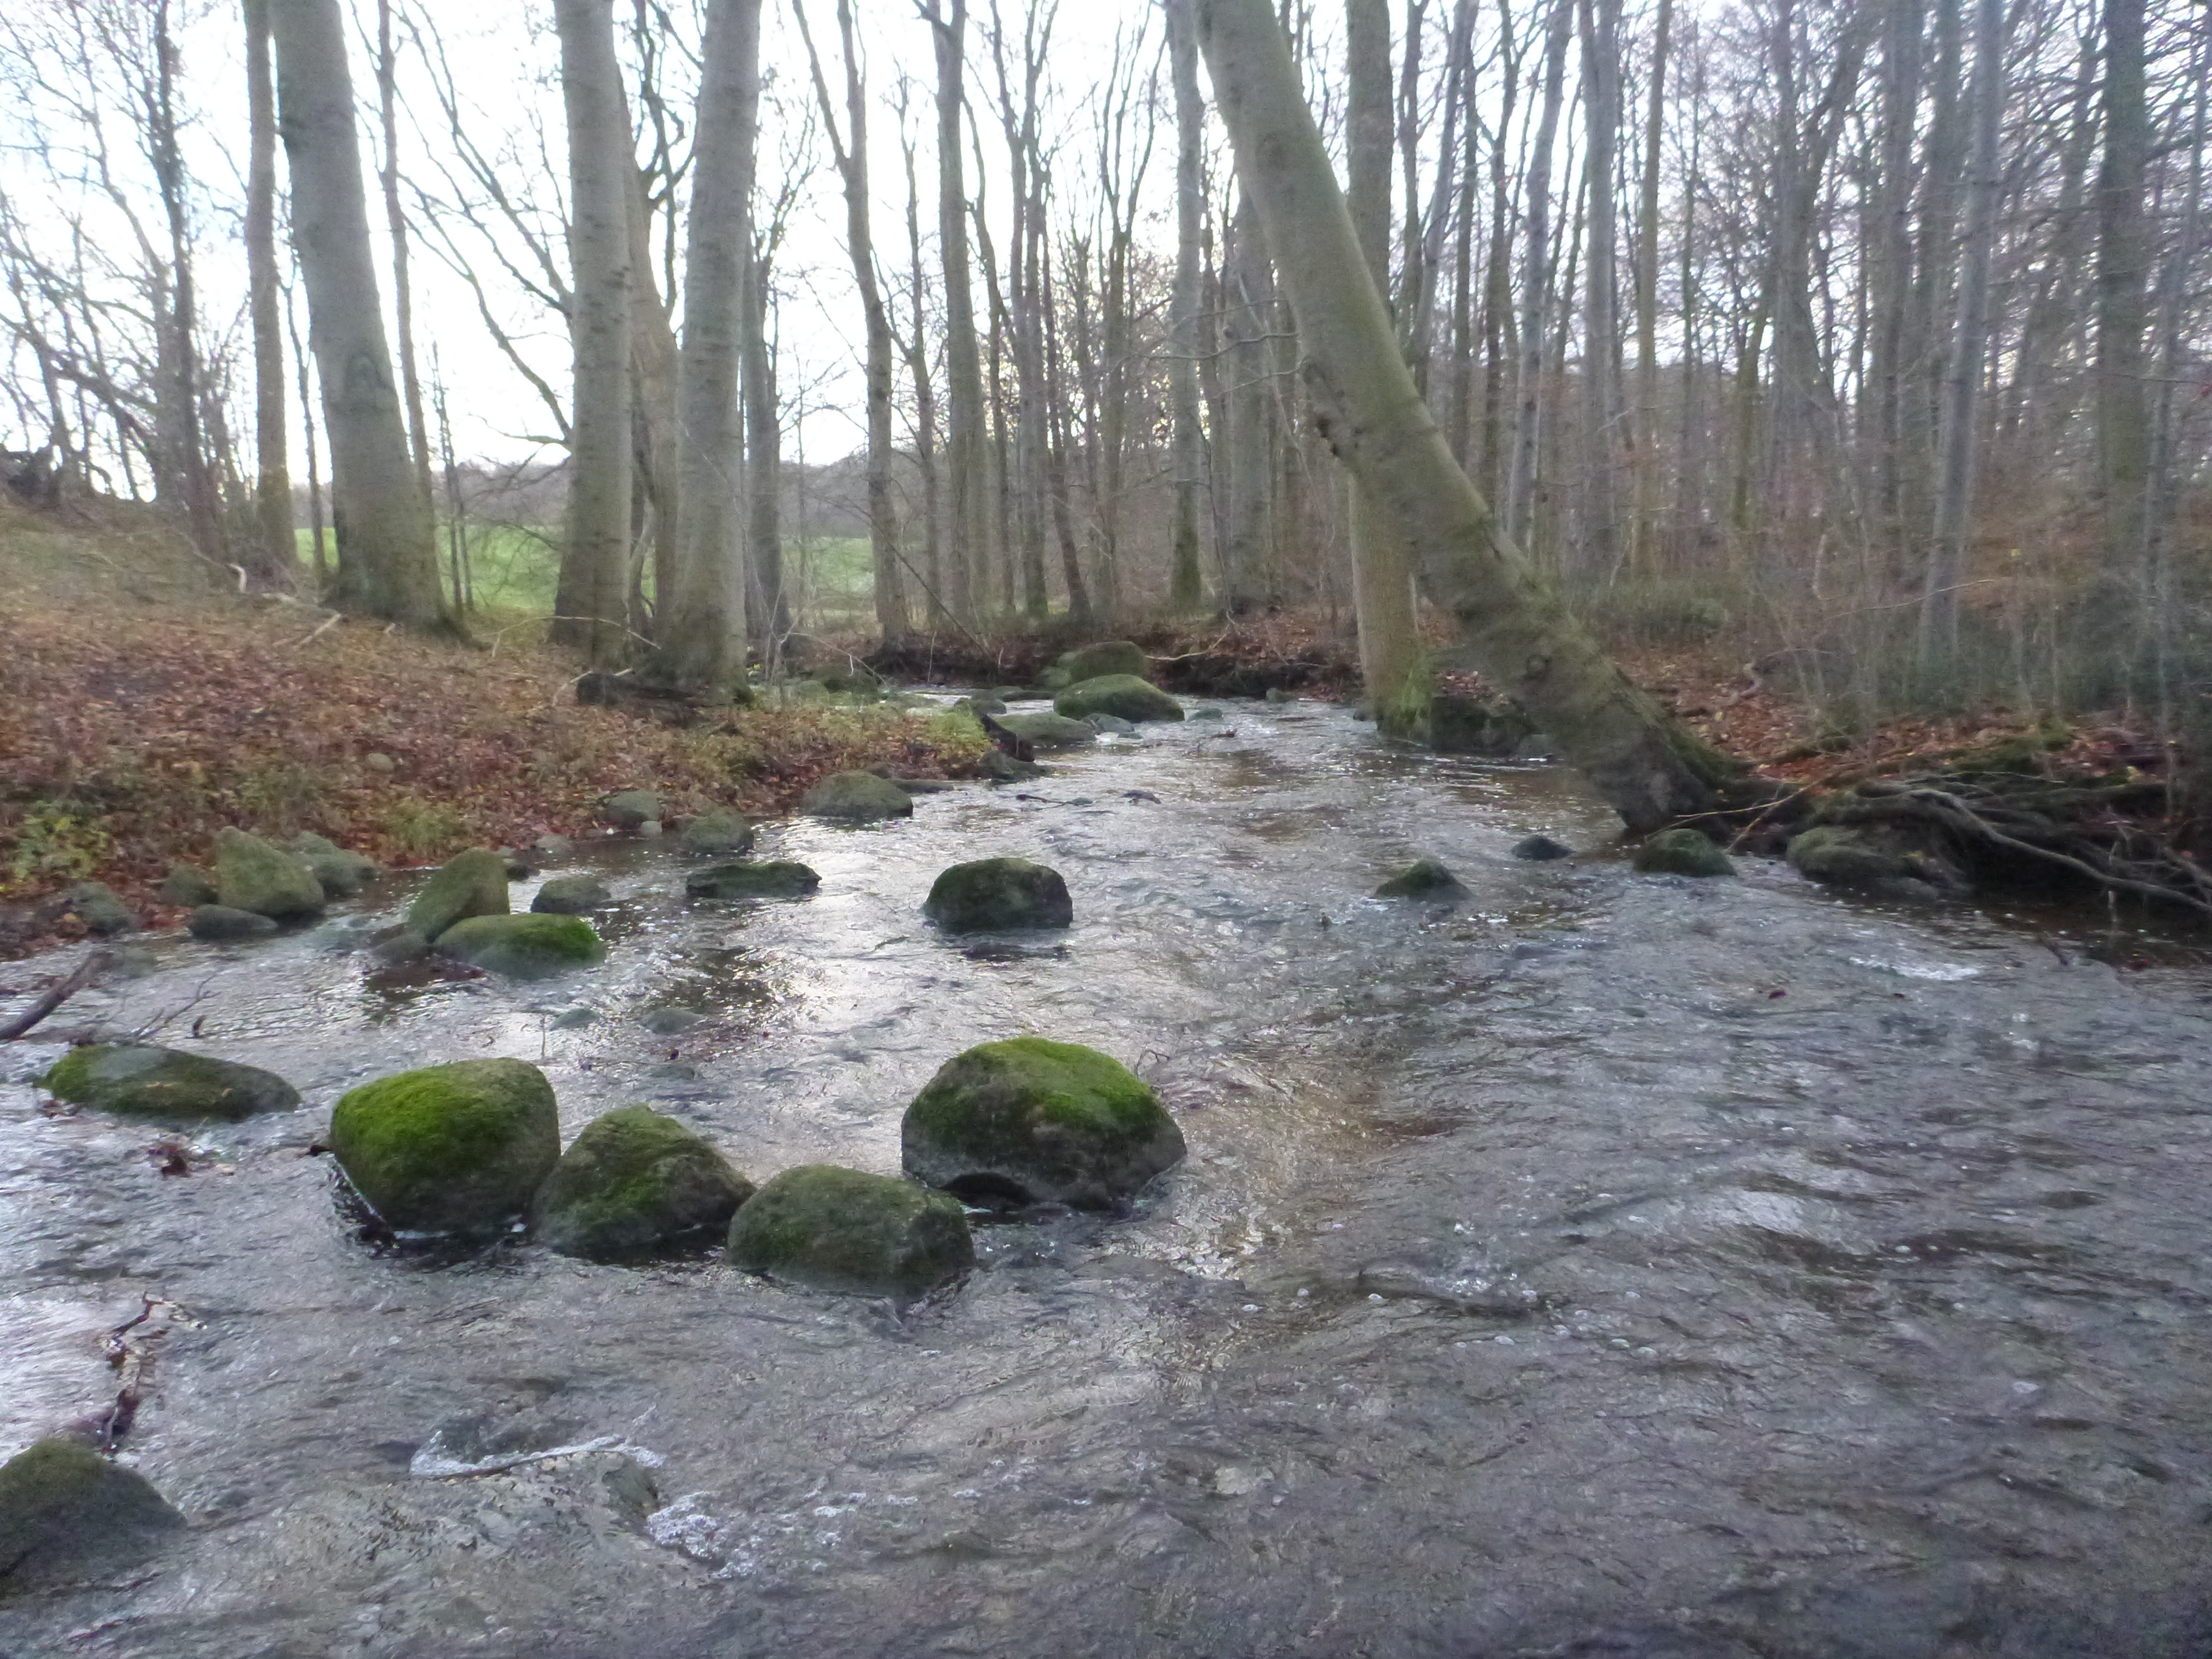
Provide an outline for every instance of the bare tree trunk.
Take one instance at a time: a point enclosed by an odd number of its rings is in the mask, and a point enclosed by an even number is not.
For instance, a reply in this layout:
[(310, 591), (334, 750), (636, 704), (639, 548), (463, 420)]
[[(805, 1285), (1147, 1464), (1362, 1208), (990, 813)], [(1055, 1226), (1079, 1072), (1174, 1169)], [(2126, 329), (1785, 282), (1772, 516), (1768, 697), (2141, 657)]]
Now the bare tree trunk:
[(927, 0), (926, 15), (934, 38), (938, 81), (940, 251), (945, 283), (948, 431), (945, 463), (949, 485), (948, 602), (957, 618), (972, 623), (976, 613), (988, 533), (984, 404), (980, 348), (974, 315), (966, 192), (962, 155), (966, 0)]
[(1267, 229), (1297, 317), (1316, 420), (1330, 443), (1418, 552), (1425, 581), (1460, 621), (1474, 660), (1548, 732), (1633, 830), (1645, 830), (1712, 806), (1725, 763), (1693, 740), (1621, 675), (1496, 526), (1487, 507), (1454, 462), (1398, 351), (1389, 316), (1370, 273), (1317, 128), (1304, 103), (1285, 40), (1265, 0), (1200, 0), (1200, 35), (1242, 177)]
[(680, 540), (678, 401), (679, 349), (672, 324), (670, 303), (661, 294), (650, 232), (645, 173), (633, 165), (628, 170), (627, 206), (631, 268), (630, 346), (633, 383), (634, 503), (642, 495), (642, 514), (634, 509), (633, 524), (641, 517), (649, 538), (653, 598), (650, 615), (638, 615), (632, 626), (656, 641), (678, 587)]
[(310, 373), (310, 355), (302, 349), (288, 289), (285, 295), (285, 321), (296, 374), (296, 386), (302, 415), (304, 446), (308, 471), (308, 501), (311, 535), (311, 562), (314, 580), (314, 590), (319, 600), (330, 592), (332, 584), (325, 528), (324, 498), (319, 464)]
[(1066, 434), (1069, 410), (1048, 242), (1042, 248), (1041, 294), (1046, 356), (1046, 451), (1047, 483), (1056, 538), (1060, 544), (1064, 581), (1068, 593), (1068, 612), (1071, 621), (1087, 624), (1094, 619), (1073, 521), (1068, 477)]
[(919, 222), (919, 195), (912, 144), (905, 141), (904, 106), (902, 102), (902, 136), (907, 190), (907, 226), (909, 257), (909, 291), (912, 333), (908, 361), (915, 400), (915, 451), (924, 496), (924, 566), (922, 574), (930, 624), (934, 628), (950, 611), (943, 572), (943, 496), (937, 440), (936, 400), (925, 320), (925, 278)]
[(583, 647), (593, 667), (613, 668), (626, 656), (626, 598), (634, 453), (629, 318), (631, 279), (629, 189), (635, 167), (613, 37), (612, 0), (556, 0), (569, 153), (571, 298), (570, 330), (574, 366), (568, 505), (560, 587), (567, 636)]
[(1203, 172), (1205, 111), (1198, 84), (1198, 53), (1191, 0), (1168, 0), (1167, 26), (1178, 137), (1176, 180), (1177, 227), (1176, 260), (1170, 323), (1174, 484), (1170, 608), (1185, 612), (1200, 607), (1203, 596), (1198, 501), (1204, 482), (1205, 459), (1198, 364), (1200, 313), (1202, 304), (1200, 260), (1204, 186)]
[(289, 163), (294, 235), (307, 291), (311, 340), (322, 388), (340, 555), (337, 599), (344, 608), (422, 627), (440, 622), (442, 605), (429, 514), (408, 445), (377, 290), (342, 17), (337, 0), (269, 0), (276, 61), (280, 125)]
[(1228, 473), (1227, 530), (1222, 553), (1221, 606), (1225, 615), (1237, 616), (1255, 608), (1264, 597), (1269, 545), (1268, 510), (1272, 488), (1272, 359), (1267, 337), (1273, 295), (1261, 222), (1249, 194), (1241, 194), (1222, 278), (1224, 314)]
[(757, 233), (745, 279), (742, 315), (740, 351), (745, 440), (745, 567), (749, 586), (747, 613), (764, 661), (774, 660), (793, 624), (784, 568), (781, 526), (781, 435), (775, 357), (769, 325), (772, 309), (772, 257), (768, 238)]
[(172, 409), (167, 461), (181, 487), (190, 536), (200, 552), (211, 561), (228, 561), (228, 553), (216, 482), (209, 466), (201, 406), (203, 390), (198, 331), (197, 287), (186, 175), (179, 142), (174, 98), (179, 56), (170, 23), (171, 0), (154, 0), (154, 23), (156, 78), (147, 114), (147, 136), (169, 238), (168, 373), (163, 377), (162, 395)]
[(1507, 538), (1525, 544), (1531, 521), (1539, 432), (1546, 307), (1551, 289), (1550, 250), (1550, 181), (1553, 149), (1563, 98), (1565, 59), (1573, 23), (1572, 0), (1553, 0), (1544, 62), (1543, 100), (1524, 184), (1525, 248), (1514, 446), (1504, 507)]
[(1583, 104), (1587, 127), (1587, 256), (1582, 362), (1582, 407), (1585, 477), (1582, 544), (1583, 567), (1589, 575), (1610, 580), (1614, 573), (1619, 535), (1613, 482), (1617, 396), (1614, 377), (1617, 307), (1615, 156), (1620, 117), (1620, 58), (1618, 35), (1620, 0), (1581, 0), (1584, 75)]
[(2146, 89), (2143, 0), (2104, 0), (2104, 152), (2098, 183), (2099, 231), (2096, 270), (2097, 462), (2107, 567), (2115, 573), (2137, 570), (2144, 552), (2149, 435), (2144, 384), (2148, 254), (2144, 192), (2150, 137)]
[(378, 0), (378, 58), (376, 69), (382, 148), (380, 179), (392, 251), (397, 353), (411, 445), (420, 485), (426, 504), (434, 499), (431, 448), (414, 343), (409, 226), (401, 202), (397, 108), (397, 57), (392, 36), (391, 0)]
[(655, 677), (680, 685), (714, 686), (742, 676), (744, 659), (745, 592), (738, 508), (744, 457), (738, 406), (746, 270), (752, 252), (751, 201), (757, 125), (760, 0), (708, 0), (695, 130), (692, 194), (685, 259), (685, 310), (679, 367), (678, 510), (681, 545), (676, 594), (667, 607), (654, 665)]
[(1638, 576), (1649, 575), (1653, 566), (1659, 490), (1659, 366), (1657, 359), (1657, 285), (1660, 253), (1660, 204), (1664, 130), (1666, 71), (1672, 18), (1672, 0), (1659, 0), (1650, 65), (1639, 210), (1636, 278), (1638, 347), (1637, 407), (1630, 568)]
[(251, 572), (265, 584), (288, 592), (296, 585), (299, 562), (289, 470), (282, 289), (275, 240), (276, 125), (266, 0), (245, 0), (250, 153), (245, 233), (255, 374), (257, 475)]

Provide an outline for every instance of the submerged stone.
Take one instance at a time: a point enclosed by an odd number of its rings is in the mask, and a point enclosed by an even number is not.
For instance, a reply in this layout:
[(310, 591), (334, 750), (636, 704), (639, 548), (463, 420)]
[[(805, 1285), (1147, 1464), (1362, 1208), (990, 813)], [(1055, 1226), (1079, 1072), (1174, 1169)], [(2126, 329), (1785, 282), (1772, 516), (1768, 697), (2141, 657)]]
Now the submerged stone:
[(1379, 885), (1374, 894), (1377, 898), (1445, 898), (1462, 896), (1468, 890), (1444, 865), (1434, 859), (1422, 859)]
[(1646, 839), (1635, 854), (1632, 867), (1644, 873), (1668, 873), (1698, 878), (1734, 876), (1736, 866), (1727, 853), (1698, 831), (1685, 827), (1662, 831)]
[(804, 896), (818, 889), (821, 877), (809, 866), (794, 861), (732, 862), (690, 872), (686, 878), (686, 896), (694, 899), (731, 900), (792, 898)]
[(827, 1290), (871, 1296), (916, 1297), (967, 1271), (975, 1261), (973, 1244), (963, 1208), (957, 1199), (899, 1179), (827, 1165), (805, 1165), (785, 1170), (765, 1183), (737, 1211), (730, 1224), (726, 1253), (732, 1266)]
[(1186, 714), (1177, 698), (1134, 675), (1119, 673), (1076, 682), (1054, 698), (1054, 713), (1076, 720), (1103, 714), (1133, 722), (1183, 720)]
[(1574, 850), (1566, 845), (1541, 834), (1534, 834), (1516, 843), (1510, 854), (1516, 859), (1529, 861), (1550, 861), (1571, 858)]
[(40, 1085), (58, 1098), (80, 1105), (128, 1115), (171, 1118), (234, 1121), (258, 1112), (295, 1110), (301, 1103), (296, 1091), (281, 1077), (258, 1068), (150, 1045), (116, 1044), (76, 1048), (41, 1077)]
[(980, 1045), (948, 1061), (906, 1109), (902, 1126), (902, 1165), (911, 1176), (972, 1201), (1020, 1205), (1052, 1201), (1082, 1208), (1108, 1208), (1126, 1200), (1186, 1155), (1183, 1134), (1151, 1088), (1116, 1060), (1090, 1048), (1030, 1036)]
[(579, 916), (532, 912), (520, 915), (482, 915), (455, 923), (435, 940), (437, 950), (511, 979), (542, 978), (574, 968), (593, 966), (605, 958), (605, 946), (591, 924)]
[(695, 1010), (672, 1006), (649, 1008), (640, 1016), (640, 1022), (648, 1032), (662, 1036), (676, 1035), (705, 1022), (706, 1016)]
[(1047, 749), (1074, 747), (1095, 743), (1097, 731), (1086, 721), (1073, 719), (1056, 713), (1031, 713), (1008, 714), (997, 722), (1000, 726), (1036, 747)]
[(70, 1581), (143, 1559), (158, 1547), (164, 1535), (183, 1528), (184, 1520), (143, 1477), (71, 1439), (55, 1437), (39, 1440), (0, 1467), (0, 1594)]
[(437, 1065), (381, 1079), (356, 1088), (340, 1099), (333, 1112), (329, 1141), (342, 1169), (367, 1204), (394, 1228), (420, 1231), (471, 1231), (495, 1227), (522, 1213), (561, 1156), (557, 1109), (553, 1089), (538, 1067), (509, 1058)]
[(802, 799), (802, 810), (813, 816), (861, 822), (912, 816), (913, 799), (892, 781), (870, 772), (849, 771), (831, 775), (815, 786)]
[(611, 894), (606, 884), (595, 876), (574, 875), (553, 878), (544, 883), (533, 897), (531, 909), (535, 913), (557, 915), (584, 915), (604, 907), (611, 902)]
[(188, 908), (216, 904), (220, 896), (216, 882), (210, 873), (198, 866), (185, 863), (177, 863), (173, 866), (158, 890), (158, 896), (164, 903)]
[(475, 848), (460, 854), (437, 870), (408, 908), (407, 924), (433, 944), (458, 922), (469, 918), (502, 915), (509, 912), (507, 863), (504, 855), (490, 849)]
[(226, 827), (216, 839), (216, 878), (221, 905), (283, 921), (314, 916), (325, 908), (325, 895), (313, 870), (303, 859), (243, 831)]
[(350, 897), (381, 872), (379, 866), (363, 854), (346, 850), (317, 833), (302, 831), (294, 838), (289, 849), (307, 862), (328, 896)]
[(1073, 903), (1062, 876), (1049, 867), (1020, 858), (998, 857), (954, 865), (939, 874), (923, 906), (924, 915), (949, 932), (963, 932), (1066, 927), (1073, 923)]
[(722, 1229), (756, 1188), (714, 1147), (686, 1126), (640, 1104), (608, 1112), (591, 1122), (565, 1152), (538, 1193), (532, 1206), (532, 1230), (544, 1244), (564, 1254), (602, 1261), (640, 1257), (707, 1231)]
[(277, 930), (277, 923), (266, 916), (217, 904), (205, 904), (194, 908), (186, 918), (186, 929), (193, 937), (209, 942), (226, 942), (273, 935)]
[(750, 849), (754, 841), (753, 827), (747, 820), (726, 809), (716, 809), (690, 820), (679, 836), (679, 848), (687, 854), (701, 856), (740, 854)]

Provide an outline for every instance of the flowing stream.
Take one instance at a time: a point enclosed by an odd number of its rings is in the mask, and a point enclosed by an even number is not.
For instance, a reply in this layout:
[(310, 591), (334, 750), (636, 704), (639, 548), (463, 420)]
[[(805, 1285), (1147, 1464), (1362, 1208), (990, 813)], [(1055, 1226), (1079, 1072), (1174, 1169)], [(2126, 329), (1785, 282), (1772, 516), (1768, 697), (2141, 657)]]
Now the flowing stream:
[[(795, 820), (766, 829), (758, 854), (816, 866), (817, 897), (751, 908), (686, 904), (672, 848), (610, 840), (579, 854), (616, 888), (605, 967), (546, 984), (378, 976), (356, 941), (408, 895), (397, 880), (317, 929), (252, 945), (147, 945), (143, 973), (60, 1014), (276, 1070), (301, 1089), (304, 1110), (197, 1131), (191, 1174), (161, 1174), (146, 1124), (42, 1111), (29, 1083), (57, 1044), (0, 1048), (0, 1456), (101, 1401), (100, 1334), (156, 1292), (180, 1307), (126, 1455), (192, 1522), (149, 1568), (67, 1595), (0, 1602), (0, 1653), (207, 1659), (369, 1656), (1656, 1656), (2203, 1655), (2212, 1647), (2212, 973), (2179, 950), (2128, 962), (2082, 920), (1845, 900), (1757, 860), (1735, 882), (1635, 876), (1607, 815), (1570, 774), (1402, 752), (1323, 705), (1227, 704), (1226, 716), (1104, 744), (1031, 783), (923, 797), (912, 821), (856, 830)], [(981, 1267), (957, 1293), (908, 1310), (773, 1286), (698, 1256), (642, 1269), (586, 1265), (516, 1241), (465, 1256), (395, 1253), (365, 1238), (312, 1146), (346, 1088), (408, 1066), (504, 1054), (544, 1066), (568, 1133), (631, 1100), (681, 1115), (757, 1180), (801, 1161), (896, 1171), (902, 1109), (945, 1058), (1025, 1030), (1105, 1048), (1151, 1079), (1180, 1119), (1192, 1153), (1127, 1215), (980, 1227)], [(1063, 871), (1078, 908), (1072, 931), (965, 944), (935, 934), (917, 907), (945, 864), (1003, 851)], [(1473, 890), (1456, 906), (1370, 900), (1375, 884), (1418, 854), (1440, 856)], [(1561, 865), (1507, 856), (1534, 830), (1586, 850)], [(656, 1035), (645, 1016), (673, 1006), (704, 1018)]]

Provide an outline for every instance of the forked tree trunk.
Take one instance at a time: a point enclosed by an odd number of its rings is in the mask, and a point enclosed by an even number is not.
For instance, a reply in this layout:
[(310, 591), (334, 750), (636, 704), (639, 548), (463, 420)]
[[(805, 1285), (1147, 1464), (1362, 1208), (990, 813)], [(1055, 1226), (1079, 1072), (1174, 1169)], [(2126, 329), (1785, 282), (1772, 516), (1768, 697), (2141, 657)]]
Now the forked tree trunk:
[(1714, 806), (1729, 763), (1683, 730), (1628, 681), (1499, 531), (1488, 507), (1454, 460), (1397, 348), (1392, 323), (1365, 263), (1322, 138), (1304, 99), (1285, 38), (1266, 0), (1199, 0), (1200, 36), (1241, 176), (1264, 225), (1296, 315), (1316, 422), (1381, 512), (1407, 538), (1429, 592), (1459, 620), (1474, 665), (1540, 724), (1634, 830)]
[(269, 0), (276, 54), (280, 128), (289, 165), (294, 237), (307, 293), (311, 343), (322, 389), (341, 561), (334, 600), (343, 608), (412, 625), (439, 623), (443, 607), (428, 508), (414, 468), (384, 327), (369, 236), (354, 101), (338, 0)]
[(628, 562), (634, 457), (629, 313), (631, 277), (629, 191), (635, 169), (614, 44), (612, 0), (558, 0), (556, 11), (569, 149), (572, 289), (570, 325), (574, 367), (568, 506), (558, 608), (569, 637), (583, 647), (593, 667), (615, 667), (625, 655)]
[(275, 245), (276, 126), (268, 27), (268, 0), (245, 0), (250, 152), (245, 233), (255, 375), (257, 466), (252, 568), (262, 582), (287, 590), (295, 586), (299, 564), (288, 459), (287, 410), (281, 282)]

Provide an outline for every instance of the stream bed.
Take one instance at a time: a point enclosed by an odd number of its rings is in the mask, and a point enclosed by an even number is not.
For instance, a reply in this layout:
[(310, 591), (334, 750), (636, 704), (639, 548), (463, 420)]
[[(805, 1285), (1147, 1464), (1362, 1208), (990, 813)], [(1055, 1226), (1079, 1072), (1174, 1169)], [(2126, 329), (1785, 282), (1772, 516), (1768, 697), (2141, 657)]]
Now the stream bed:
[[(1100, 744), (1034, 782), (923, 796), (911, 821), (854, 830), (794, 819), (765, 828), (757, 854), (817, 868), (817, 897), (755, 907), (687, 903), (672, 844), (607, 839), (577, 857), (615, 889), (604, 968), (536, 985), (378, 975), (359, 940), (408, 896), (398, 878), (316, 928), (248, 946), (143, 944), (142, 973), (57, 1015), (270, 1068), (301, 1090), (304, 1109), (194, 1132), (189, 1176), (161, 1173), (157, 1126), (43, 1111), (28, 1080), (62, 1051), (52, 1042), (0, 1048), (0, 1457), (112, 1394), (100, 1338), (155, 1293), (180, 1308), (125, 1455), (192, 1523), (149, 1568), (65, 1595), (0, 1602), (0, 1654), (226, 1659), (362, 1656), (2201, 1656), (2212, 1649), (2212, 981), (2193, 952), (2116, 950), (2084, 919), (1841, 899), (1765, 860), (1728, 882), (1632, 874), (1606, 810), (1565, 770), (1418, 755), (1321, 704), (1226, 704), (1226, 715)], [(1138, 1069), (1178, 1116), (1191, 1153), (1127, 1215), (978, 1225), (979, 1268), (956, 1293), (909, 1310), (779, 1287), (697, 1256), (641, 1268), (586, 1265), (517, 1240), (464, 1256), (398, 1253), (365, 1238), (313, 1145), (345, 1089), (405, 1066), (506, 1054), (545, 1068), (568, 1136), (611, 1106), (644, 1100), (699, 1128), (754, 1180), (807, 1161), (896, 1172), (900, 1112), (940, 1063), (969, 1045), (1025, 1031), (1095, 1045)], [(1065, 934), (940, 938), (918, 908), (944, 865), (1004, 852), (1060, 869), (1077, 907)], [(1454, 906), (1364, 896), (1416, 855), (1441, 857), (1472, 891)], [(1534, 830), (1585, 850), (1562, 864), (1508, 856)], [(672, 1007), (702, 1018), (656, 1035), (645, 1017)]]

